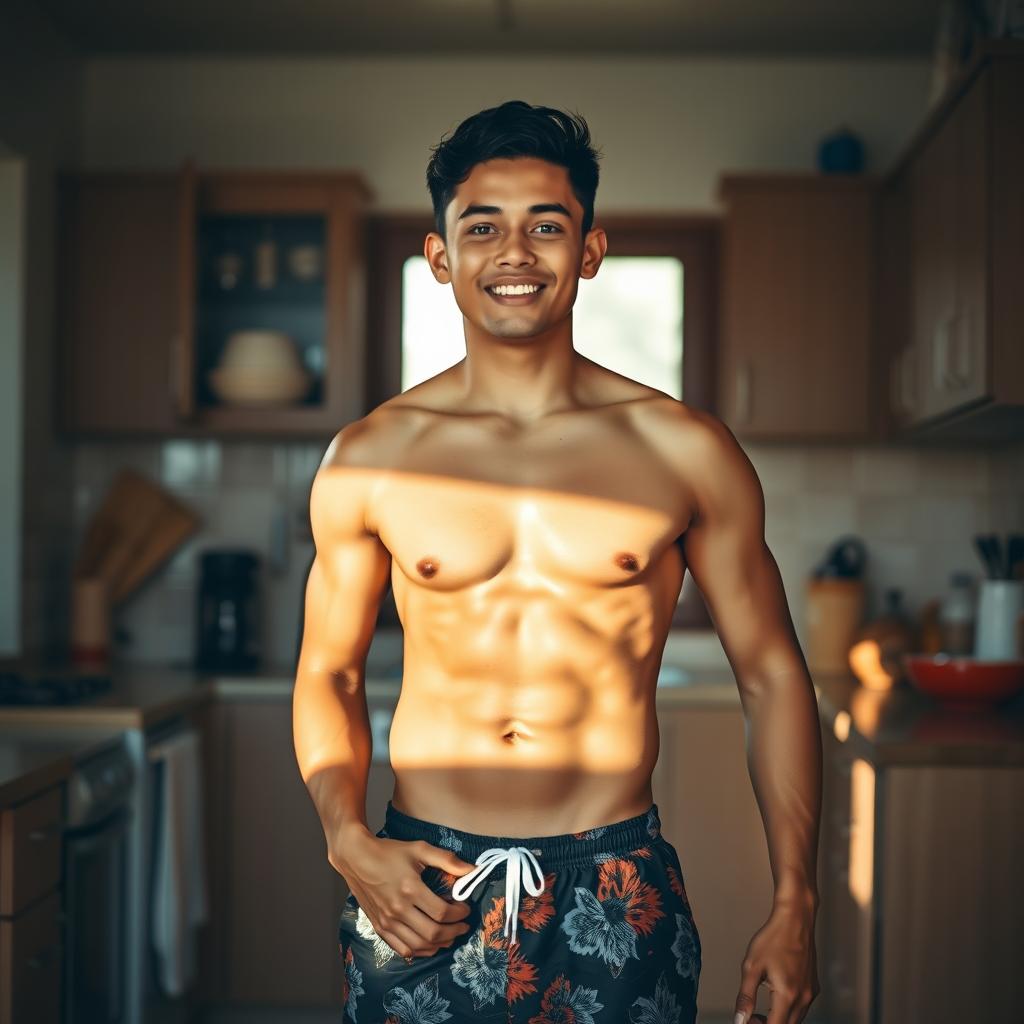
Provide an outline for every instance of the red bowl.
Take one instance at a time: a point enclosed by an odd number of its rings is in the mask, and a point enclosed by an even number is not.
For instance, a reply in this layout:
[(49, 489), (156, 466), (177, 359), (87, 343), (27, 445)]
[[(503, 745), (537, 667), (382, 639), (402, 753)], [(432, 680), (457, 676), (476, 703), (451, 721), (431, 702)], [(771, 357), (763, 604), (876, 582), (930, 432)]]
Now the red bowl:
[(909, 678), (921, 691), (938, 700), (966, 707), (971, 705), (987, 707), (1013, 696), (1024, 686), (1024, 660), (984, 661), (967, 656), (906, 654), (903, 660)]

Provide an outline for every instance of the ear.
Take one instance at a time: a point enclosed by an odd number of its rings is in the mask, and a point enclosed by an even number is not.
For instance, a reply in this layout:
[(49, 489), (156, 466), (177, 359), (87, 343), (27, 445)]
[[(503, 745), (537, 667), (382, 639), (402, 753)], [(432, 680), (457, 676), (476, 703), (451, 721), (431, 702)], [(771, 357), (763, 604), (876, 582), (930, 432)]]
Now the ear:
[(607, 239), (604, 230), (600, 228), (592, 228), (588, 233), (584, 241), (583, 251), (581, 260), (580, 277), (584, 279), (591, 279), (596, 275), (606, 253), (607, 249)]
[(436, 232), (431, 232), (426, 235), (424, 246), (424, 255), (436, 280), (442, 284), (451, 283), (451, 272), (449, 267), (446, 246), (442, 237)]

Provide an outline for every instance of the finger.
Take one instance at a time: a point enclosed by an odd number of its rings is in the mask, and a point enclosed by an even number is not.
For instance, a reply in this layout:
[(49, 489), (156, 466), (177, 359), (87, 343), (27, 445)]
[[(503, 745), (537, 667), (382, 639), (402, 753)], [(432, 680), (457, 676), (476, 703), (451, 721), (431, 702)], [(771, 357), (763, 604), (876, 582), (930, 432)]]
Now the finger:
[(771, 1004), (767, 1018), (767, 1024), (788, 1024), (796, 999), (796, 991), (784, 985), (773, 987), (771, 994)]
[(415, 956), (417, 952), (424, 944), (422, 939), (414, 933), (412, 929), (396, 918), (387, 925), (376, 929), (378, 933), (398, 955), (404, 958)]
[(790, 1016), (787, 1020), (786, 1024), (802, 1024), (808, 1012), (811, 1002), (813, 1002), (813, 998), (809, 1001), (805, 1003), (803, 997), (798, 996), (790, 1012)]
[(764, 973), (762, 969), (754, 962), (745, 958), (741, 965), (741, 981), (734, 1008), (736, 1014), (743, 1014), (744, 1024), (750, 1024), (756, 1005), (757, 990)]
[(445, 945), (467, 933), (471, 928), (465, 921), (459, 921), (452, 923), (439, 922), (416, 907), (412, 907), (404, 916), (404, 922), (415, 933), (419, 936), (421, 946), (428, 945)]
[(454, 900), (450, 902), (435, 892), (421, 880), (417, 880), (415, 888), (410, 897), (415, 906), (434, 921), (451, 923), (460, 922), (470, 914), (470, 908), (467, 901)]
[(416, 840), (409, 843), (414, 852), (423, 864), (437, 867), (452, 874), (460, 876), (472, 871), (477, 865), (463, 860), (450, 850), (432, 845), (424, 840)]

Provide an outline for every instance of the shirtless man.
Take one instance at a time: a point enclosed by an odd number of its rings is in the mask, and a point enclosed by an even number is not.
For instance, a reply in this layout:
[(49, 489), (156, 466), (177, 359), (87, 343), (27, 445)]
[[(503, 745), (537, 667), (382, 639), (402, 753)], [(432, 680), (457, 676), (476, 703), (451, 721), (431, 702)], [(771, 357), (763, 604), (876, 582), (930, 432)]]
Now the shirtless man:
[[(772, 990), (768, 1024), (799, 1024), (818, 992), (814, 948), (821, 758), (815, 699), (774, 559), (765, 544), (763, 492), (749, 459), (720, 420), (586, 359), (573, 349), (572, 310), (580, 278), (594, 278), (606, 252), (605, 232), (592, 226), (598, 167), (584, 120), (515, 100), (471, 117), (435, 149), (427, 174), (438, 226), (425, 239), (425, 254), (437, 282), (451, 286), (464, 318), (466, 358), (344, 427), (332, 442), (313, 483), (310, 512), (317, 554), (308, 581), (293, 710), (297, 761), (324, 827), (328, 858), (352, 890), (339, 921), (346, 1021), (409, 1023), (480, 1020), (536, 1024), (643, 1021), (682, 1024), (695, 1020), (701, 949), (676, 850), (662, 835), (650, 780), (660, 747), (654, 701), (661, 655), (687, 566), (701, 590), (736, 678), (748, 727), (748, 763), (766, 832), (775, 887), (772, 913), (750, 942), (741, 969), (736, 1019), (749, 1022), (761, 982)], [(388, 744), (396, 781), (382, 830), (370, 832), (365, 808), (371, 741), (363, 684), (365, 661), (381, 599), (389, 579), (404, 629), (404, 675)]]

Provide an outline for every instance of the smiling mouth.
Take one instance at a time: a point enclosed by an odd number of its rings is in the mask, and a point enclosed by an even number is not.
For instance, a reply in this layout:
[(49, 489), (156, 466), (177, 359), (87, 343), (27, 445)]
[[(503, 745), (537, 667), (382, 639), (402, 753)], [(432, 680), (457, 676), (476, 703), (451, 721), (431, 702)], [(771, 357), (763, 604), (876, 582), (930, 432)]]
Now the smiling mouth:
[(503, 285), (487, 286), (484, 290), (495, 300), (504, 304), (525, 304), (535, 300), (546, 285), (529, 284), (531, 285)]

